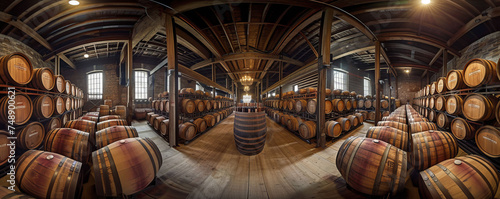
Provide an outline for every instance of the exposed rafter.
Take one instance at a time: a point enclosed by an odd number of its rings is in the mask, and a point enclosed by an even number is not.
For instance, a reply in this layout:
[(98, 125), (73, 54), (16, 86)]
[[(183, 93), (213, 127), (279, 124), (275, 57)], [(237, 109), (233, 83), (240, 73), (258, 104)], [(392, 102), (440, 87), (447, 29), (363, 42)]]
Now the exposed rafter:
[(416, 34), (404, 32), (393, 32), (389, 33), (384, 33), (380, 34), (377, 36), (379, 40), (384, 41), (402, 41), (400, 40), (418, 42), (437, 47), (438, 48), (444, 48), (448, 50), (449, 52), (455, 56), (460, 57), (461, 55), (459, 51), (449, 46), (445, 43), (436, 39), (416, 35)]
[(216, 63), (221, 63), (229, 61), (239, 60), (254, 59), (272, 60), (275, 61), (283, 61), (289, 63), (291, 63), (297, 65), (303, 65), (303, 63), (301, 62), (288, 57), (277, 55), (268, 54), (257, 52), (243, 52), (245, 53), (240, 53), (227, 55), (223, 56), (220, 58), (212, 60), (206, 60), (190, 67), (192, 68), (190, 69), (195, 70)]

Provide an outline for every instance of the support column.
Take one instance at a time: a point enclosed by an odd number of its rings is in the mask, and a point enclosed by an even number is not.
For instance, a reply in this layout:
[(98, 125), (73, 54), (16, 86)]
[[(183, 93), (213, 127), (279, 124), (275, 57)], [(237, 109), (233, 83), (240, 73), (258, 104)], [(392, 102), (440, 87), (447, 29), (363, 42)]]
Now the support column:
[(375, 89), (376, 93), (375, 106), (375, 126), (380, 120), (380, 101), (381, 97), (380, 86), (379, 79), (380, 81), (380, 41), (375, 41)]
[(127, 47), (127, 76), (128, 82), (127, 87), (127, 112), (128, 112), (127, 116), (127, 120), (128, 124), (131, 124), (133, 112), (134, 94), (134, 89), (133, 64), (133, 53), (132, 42), (132, 38), (130, 38)]
[[(283, 63), (281, 60), (279, 63), (279, 82), (283, 77)], [(279, 100), (282, 100), (282, 85), (280, 85), (279, 90), (280, 88), (279, 93)]]
[(331, 36), (331, 32), (333, 17), (333, 10), (328, 8), (323, 11), (322, 15), (320, 31), (320, 42), (319, 44), (320, 52), (318, 60), (318, 72), (319, 76), (318, 81), (317, 102), (316, 117), (317, 115), (316, 131), (316, 135), (317, 143), (316, 147), (326, 147), (325, 118), (325, 103), (326, 73), (327, 69), (330, 65), (330, 52)]
[(443, 63), (442, 72), (442, 76), (446, 76), (447, 74), (447, 67), (448, 57), (448, 53), (446, 49), (444, 49), (443, 52)]
[(392, 99), (391, 100), (392, 95), (392, 92), (393, 88), (392, 90), (391, 77), (392, 79), (391, 74), (391, 72), (389, 72), (388, 75), (388, 84), (389, 92), (389, 96), (388, 103), (389, 101), (389, 106), (388, 110), (390, 114), (392, 112), (391, 108), (392, 110), (392, 103), (391, 105)]
[[(216, 80), (216, 71), (215, 64), (212, 64), (212, 81), (216, 83), (217, 83)], [(213, 89), (212, 97), (215, 99), (216, 94), (216, 90), (215, 87), (212, 87)]]
[(169, 145), (175, 147), (178, 143), (178, 130), (179, 122), (178, 124), (180, 118), (178, 113), (180, 108), (177, 106), (179, 103), (178, 94), (179, 78), (177, 56), (177, 40), (175, 30), (175, 24), (173, 16), (169, 14), (166, 14), (166, 20), (165, 24), (166, 30), (167, 56), (168, 61), (169, 81), (170, 81), (169, 88), (169, 107), (170, 105), (169, 119), (170, 123), (169, 128)]
[(58, 55), (56, 55), (55, 58), (55, 75), (59, 75), (61, 74), (60, 69), (60, 59)]

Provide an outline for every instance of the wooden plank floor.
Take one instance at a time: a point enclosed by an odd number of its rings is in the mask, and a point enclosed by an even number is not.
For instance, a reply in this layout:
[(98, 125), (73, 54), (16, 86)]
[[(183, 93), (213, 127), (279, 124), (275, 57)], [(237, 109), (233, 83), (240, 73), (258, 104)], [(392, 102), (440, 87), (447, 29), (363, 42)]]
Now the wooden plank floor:
[[(363, 198), (363, 196), (347, 189), (345, 182), (336, 168), (335, 161), (338, 150), (344, 140), (351, 136), (364, 136), (371, 125), (367, 123), (335, 142), (328, 142), (326, 149), (316, 148), (314, 144), (308, 144), (271, 120), (267, 118), (267, 136), (265, 148), (262, 153), (254, 156), (246, 156), (239, 153), (234, 143), (233, 132), (233, 126), (234, 116), (230, 116), (215, 127), (188, 145), (181, 145), (173, 149), (144, 122), (133, 123), (138, 129), (140, 137), (151, 137), (162, 151), (164, 161), (158, 175), (162, 183), (138, 195), (139, 198), (230, 198), (235, 199), (244, 198)], [(403, 194), (403, 198), (419, 198), (416, 188), (411, 188)]]

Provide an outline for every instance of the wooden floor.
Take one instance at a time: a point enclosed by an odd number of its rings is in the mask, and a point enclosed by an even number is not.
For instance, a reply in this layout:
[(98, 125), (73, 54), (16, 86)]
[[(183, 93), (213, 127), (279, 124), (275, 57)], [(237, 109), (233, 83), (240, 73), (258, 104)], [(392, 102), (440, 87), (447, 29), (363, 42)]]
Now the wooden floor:
[[(262, 153), (254, 156), (241, 155), (236, 149), (233, 136), (233, 126), (234, 116), (230, 116), (215, 127), (188, 145), (181, 145), (173, 149), (144, 122), (134, 123), (141, 137), (151, 137), (162, 151), (164, 162), (158, 174), (161, 183), (153, 188), (138, 195), (139, 198), (229, 198), (233, 199), (242, 198), (364, 198), (365, 197), (347, 189), (346, 184), (337, 169), (335, 163), (337, 152), (344, 140), (350, 136), (364, 136), (371, 124), (366, 123), (342, 138), (333, 142), (328, 142), (326, 149), (316, 148), (314, 144), (308, 144), (271, 120), (267, 118), (267, 138), (265, 147)], [(409, 188), (399, 198), (418, 198), (418, 190), (407, 183)]]

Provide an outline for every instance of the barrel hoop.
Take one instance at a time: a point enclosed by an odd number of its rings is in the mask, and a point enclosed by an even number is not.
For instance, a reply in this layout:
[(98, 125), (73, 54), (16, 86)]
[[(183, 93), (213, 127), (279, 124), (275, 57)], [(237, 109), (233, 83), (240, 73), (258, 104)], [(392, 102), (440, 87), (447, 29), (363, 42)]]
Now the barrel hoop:
[(463, 161), (461, 162), (466, 164), (470, 167), (476, 171), (476, 173), (478, 173), (486, 184), (487, 184), (489, 188), (491, 193), (495, 193), (496, 192), (493, 188), (491, 184), (490, 184), (488, 180), (481, 171), (471, 164), (466, 161)]
[[(74, 137), (73, 144), (71, 152), (71, 158), (76, 160), (75, 156), (75, 152), (76, 144), (80, 135), (80, 132), (77, 132), (77, 135)], [(83, 147), (80, 147), (80, 151), (81, 149)], [(80, 161), (82, 161), (81, 159)]]
[[(266, 127), (268, 126), (264, 126), (263, 128), (252, 130), (238, 129), (240, 128), (236, 129), (241, 132), (250, 132), (248, 133), (257, 132), (263, 131), (268, 128)], [(237, 126), (235, 123), (235, 127)]]
[(112, 174), (114, 184), (115, 184), (116, 193), (117, 195), (121, 195), (122, 193), (122, 189), (120, 179), (118, 175), (118, 173), (115, 162), (109, 149), (109, 147), (104, 147), (104, 150), (107, 155), (109, 161)]
[(54, 173), (48, 187), (47, 192), (46, 198), (52, 198), (51, 195), (52, 191), (55, 181), (56, 180), (59, 173), (59, 172), (67, 159), (68, 159), (67, 157), (63, 157), (59, 163), (57, 168)]
[[(344, 156), (345, 158), (346, 152), (349, 150), (347, 150), (354, 141), (356, 137), (350, 137), (341, 145), (340, 149), (344, 148), (343, 152), (341, 156), (341, 160), (339, 165), (338, 163), (339, 168), (342, 168), (343, 164)], [(343, 147), (345, 144), (345, 148)], [(339, 155), (338, 153), (337, 156)]]
[[(397, 147), (396, 149), (395, 158), (395, 162), (394, 160), (395, 165), (393, 169), (393, 172), (394, 176), (390, 176), (391, 180), (390, 184), (389, 182), (389, 187), (394, 187), (395, 181), (396, 183), (396, 178), (398, 169), (398, 165), (399, 155), (400, 150)], [(375, 185), (377, 185), (376, 183)], [(378, 190), (378, 187), (377, 188)]]
[[(30, 161), (26, 167), (26, 168), (30, 168), (31, 165), (34, 161), (35, 160), (42, 154), (44, 153), (42, 152), (41, 152), (32, 159)], [(25, 175), (27, 169), (23, 170), (23, 171), (21, 175), (21, 178), (19, 178), (19, 185), (22, 186), (22, 180), (24, 179), (24, 175)], [(29, 151), (24, 154), (28, 155), (24, 157), (26, 157), (30, 155), (32, 153), (37, 152), (35, 151)], [(22, 162), (24, 158), (23, 156), (23, 159), (19, 159), (18, 162)]]
[(406, 183), (405, 184), (408, 173), (406, 172), (407, 170), (408, 163), (407, 158), (407, 154), (403, 149), (402, 158), (403, 158), (401, 162), (402, 166), (401, 171), (400, 181), (398, 190), (402, 190), (404, 187)]
[(470, 192), (468, 188), (464, 185), (462, 181), (461, 181), (448, 169), (442, 165), (441, 164), (437, 164), (437, 166), (443, 170), (460, 188), (465, 195), (469, 198), (474, 198), (474, 197)]
[[(395, 147), (396, 145), (397, 137), (398, 135), (397, 130), (396, 132), (392, 132), (394, 133), (393, 140)], [(399, 146), (399, 147), (403, 148), (404, 145), (403, 140), (403, 134), (401, 134), (401, 140)]]
[[(431, 150), (428, 139), (427, 140), (427, 136), (423, 136), (425, 142), (426, 148), (425, 148), (427, 152), (428, 158), (427, 156), (428, 163), (427, 161), (429, 168), (432, 164), (431, 163), (432, 161), (431, 152), (430, 152)], [(432, 142), (434, 143), (434, 147), (435, 147), (436, 143), (433, 139)], [(423, 166), (428, 166), (426, 165), (425, 165)], [(432, 139), (432, 136), (431, 137)]]
[(157, 173), (156, 166), (154, 163), (155, 162), (151, 153), (149, 149), (148, 151), (148, 147), (144, 144), (140, 138), (136, 138), (136, 139), (143, 147), (146, 152), (147, 152), (148, 156), (153, 164), (152, 164), (154, 172), (154, 176), (156, 176), (156, 171)]
[(426, 171), (438, 187), (445, 197), (445, 198), (450, 199), (452, 199), (453, 198), (448, 191), (442, 184), (432, 171), (429, 169), (426, 170)]
[(374, 188), (372, 192), (375, 196), (376, 195), (378, 194), (378, 190), (380, 185), (380, 182), (385, 166), (386, 165), (389, 152), (392, 145), (388, 145), (388, 147), (386, 147), (379, 165), (380, 165), (378, 169), (377, 174), (375, 179)]
[(67, 181), (65, 187), (64, 185), (63, 198), (74, 198), (69, 196), (73, 193), (69, 192), (71, 191), (70, 187), (72, 180), (73, 175), (77, 162), (78, 161), (73, 161), (72, 165), (71, 165), (69, 174), (67, 178), (66, 177)]
[(450, 157), (454, 157), (457, 151), (454, 149), (457, 149), (456, 143), (454, 139), (451, 135), (447, 133), (443, 133), (445, 138), (447, 142), (450, 147), (449, 146)]
[(163, 162), (163, 160), (161, 154), (161, 153), (154, 142), (149, 138), (143, 138), (144, 141), (148, 142), (148, 143), (155, 152), (156, 157), (157, 156), (159, 162), (159, 166), (160, 168)]
[(55, 138), (56, 133), (55, 132), (57, 132), (60, 130), (58, 129), (53, 133), (52, 134), (48, 134), (49, 133), (52, 131), (47, 132), (48, 135), (47, 136), (47, 138), (44, 144), (44, 147), (46, 151), (47, 151), (51, 150), (53, 143), (53, 141)]
[[(498, 182), (498, 174), (494, 169), (492, 172), (491, 168), (496, 168), (491, 164), (492, 163), (488, 161), (481, 157), (477, 156), (469, 156), (467, 157), (475, 160), (483, 166), (489, 171), (492, 176), (494, 176), (496, 182), (497, 180)], [(489, 166), (489, 167), (487, 166), (488, 164)], [(484, 164), (486, 163), (487, 165)]]
[[(413, 160), (414, 161), (418, 158), (419, 162), (418, 161), (418, 165), (415, 164), (417, 162), (414, 162), (414, 167), (415, 166), (416, 166), (419, 168), (423, 168), (424, 166), (422, 161), (421, 160), (422, 156), (423, 158), (423, 150), (418, 150), (422, 148), (421, 145), (422, 144), (419, 135), (417, 135), (415, 140), (418, 143), (414, 144), (414, 149), (413, 153), (414, 157), (412, 158)], [(417, 155), (418, 153), (420, 155)], [(417, 154), (415, 154), (416, 152)]]
[(351, 165), (353, 160), (356, 155), (357, 151), (359, 148), (362, 142), (363, 143), (365, 139), (366, 138), (362, 138), (362, 140), (358, 142), (353, 151), (351, 155), (347, 165), (346, 176), (346, 182), (348, 182), (349, 174)]
[[(111, 190), (111, 181), (109, 178), (110, 176), (106, 174), (108, 170), (104, 156), (104, 149), (102, 149), (97, 151), (99, 156), (99, 158), (101, 161), (102, 162), (98, 165), (99, 164), (93, 164), (96, 165), (99, 167), (100, 164), (102, 167), (103, 168), (99, 170), (102, 171), (103, 171), (101, 179), (102, 179), (102, 182), (100, 182), (104, 185), (104, 189), (103, 189), (101, 194), (105, 196), (107, 192)], [(101, 175), (100, 172), (96, 172), (96, 179), (98, 179), (97, 175), (98, 176)], [(101, 186), (97, 186), (97, 182), (95, 187), (100, 187), (96, 190), (100, 190), (102, 188), (102, 184)], [(99, 193), (99, 191), (96, 192)], [(103, 147), (106, 148), (108, 147)]]

